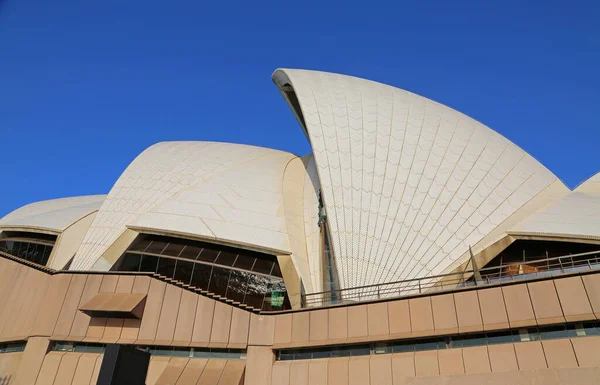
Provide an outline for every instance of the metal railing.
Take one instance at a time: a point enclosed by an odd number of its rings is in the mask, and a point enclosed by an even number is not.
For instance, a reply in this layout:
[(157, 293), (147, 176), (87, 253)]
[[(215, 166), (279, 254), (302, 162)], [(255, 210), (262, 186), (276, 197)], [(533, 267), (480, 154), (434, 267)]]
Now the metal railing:
[(498, 266), (478, 269), (481, 279), (475, 280), (475, 270), (470, 270), (446, 274), (364, 286), (317, 293), (303, 294), (302, 299), (302, 307), (315, 307), (346, 303), (365, 301), (452, 290), (466, 287), (479, 286), (550, 276), (559, 274), (600, 269), (600, 250), (596, 251), (564, 256), (511, 263)]

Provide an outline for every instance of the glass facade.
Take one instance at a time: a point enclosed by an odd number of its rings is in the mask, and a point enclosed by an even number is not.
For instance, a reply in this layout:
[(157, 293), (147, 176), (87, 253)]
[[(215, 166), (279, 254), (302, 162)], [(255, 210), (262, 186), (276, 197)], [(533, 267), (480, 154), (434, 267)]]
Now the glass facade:
[(276, 256), (204, 242), (152, 235), (141, 235), (127, 250), (112, 270), (121, 271), (153, 272), (206, 291), (261, 310), (281, 310), (291, 308), (282, 276)]
[(1, 239), (0, 240), (0, 250), (13, 256), (41, 265), (46, 265), (52, 251), (56, 238), (56, 236), (44, 234), (20, 232), (6, 232), (6, 237)]
[[(175, 347), (167, 346), (153, 345), (151, 346), (135, 346), (141, 350), (148, 351), (153, 356), (187, 357), (192, 358), (232, 359), (246, 359), (246, 350), (241, 349), (203, 348), (194, 347), (190, 348)], [(51, 351), (90, 353), (96, 353), (103, 354), (107, 345), (99, 343), (89, 343), (66, 341), (55, 341), (51, 347)], [(23, 342), (23, 347), (26, 345)]]

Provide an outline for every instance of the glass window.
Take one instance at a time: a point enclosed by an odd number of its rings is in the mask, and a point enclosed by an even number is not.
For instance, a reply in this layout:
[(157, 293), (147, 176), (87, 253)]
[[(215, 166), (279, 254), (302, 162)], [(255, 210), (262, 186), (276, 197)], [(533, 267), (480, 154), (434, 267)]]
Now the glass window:
[(230, 251), (221, 251), (218, 256), (215, 262), (217, 264), (225, 266), (233, 266), (238, 254), (234, 252)]
[(57, 351), (73, 351), (74, 349), (74, 343), (70, 342), (55, 342), (52, 350)]
[(166, 248), (162, 251), (162, 255), (166, 255), (176, 257), (181, 253), (185, 245), (181, 243), (176, 243), (172, 242), (168, 244), (167, 244)]
[(197, 246), (191, 245), (186, 245), (185, 247), (179, 255), (180, 258), (185, 258), (187, 259), (196, 260), (196, 259), (202, 250), (202, 248)]
[(350, 356), (352, 352), (352, 350), (350, 347), (340, 346), (342, 347), (334, 348), (331, 352), (331, 357), (343, 357)]
[(434, 340), (423, 340), (414, 344), (415, 350), (416, 351), (436, 350), (441, 349), (445, 349), (445, 343), (444, 341)]
[(213, 263), (216, 259), (220, 251), (207, 248), (204, 248), (197, 258), (198, 261), (203, 261)]
[(212, 266), (199, 263), (194, 263), (193, 272), (191, 283), (191, 285), (197, 288), (204, 290), (208, 290), (208, 287), (212, 271)]
[(160, 257), (158, 262), (158, 266), (157, 273), (164, 276), (168, 278), (173, 278), (174, 273), (176, 264), (176, 260), (174, 259), (169, 258), (165, 257)]
[(138, 237), (134, 243), (129, 247), (129, 250), (134, 251), (139, 251), (141, 252), (145, 251), (151, 242), (151, 240), (147, 239), (144, 237)]
[(141, 255), (137, 254), (128, 253), (126, 254), (125, 254), (119, 267), (120, 272), (121, 271), (135, 271), (135, 272), (139, 271), (140, 267)]
[(304, 359), (308, 359), (312, 358), (312, 355), (310, 351), (303, 350), (299, 350), (294, 353), (294, 359), (297, 360)]
[(185, 284), (190, 284), (194, 263), (181, 260), (177, 260), (174, 279), (182, 282)]
[(141, 259), (140, 270), (138, 271), (145, 272), (150, 272), (154, 273), (157, 272), (158, 264), (158, 257), (149, 255), (143, 255)]
[(392, 351), (395, 353), (408, 352), (412, 352), (416, 349), (414, 349), (414, 344), (406, 342), (402, 343), (395, 343), (392, 347)]
[(274, 262), (273, 268), (271, 274), (272, 275), (277, 277), (281, 277), (282, 279), (282, 274), (278, 263), (276, 262)]
[[(461, 345), (462, 347), (485, 346), (487, 345), (487, 340), (485, 335), (483, 334), (473, 334), (475, 335), (470, 335), (464, 336), (455, 342), (462, 344)], [(455, 347), (454, 342), (453, 340), (450, 346)]]
[(209, 287), (208, 291), (217, 295), (224, 296), (226, 295), (230, 273), (231, 270), (215, 266), (212, 271), (210, 279)]
[[(598, 328), (598, 324), (596, 323), (584, 323), (582, 329), (584, 335), (587, 336), (596, 336), (600, 335), (600, 331)], [(573, 337), (577, 336), (577, 332), (575, 329), (574, 325), (572, 325), (574, 326), (567, 330), (569, 337)]]
[(510, 332), (500, 332), (496, 333), (489, 333), (487, 334), (488, 344), (491, 345), (507, 343), (511, 343), (515, 341), (515, 336)]
[(226, 297), (233, 300), (241, 303), (243, 302), (247, 287), (249, 278), (252, 274), (247, 272), (235, 270), (231, 270), (227, 292)]
[(270, 279), (267, 277), (258, 275), (250, 274), (248, 277), (248, 282), (246, 291), (244, 299), (244, 303), (257, 309), (262, 309), (266, 294), (268, 292), (270, 284)]
[(542, 340), (546, 340), (564, 338), (568, 338), (569, 334), (565, 327), (566, 326), (553, 326), (551, 327), (546, 327), (539, 333), (540, 337)]
[(272, 270), (273, 265), (273, 261), (269, 261), (264, 259), (261, 259), (257, 258), (257, 259), (252, 270), (254, 272), (270, 275)]
[(153, 240), (148, 246), (144, 252), (156, 254), (161, 254), (164, 249), (166, 248), (167, 244), (167, 242), (159, 240)]
[(250, 257), (246, 255), (240, 254), (235, 262), (234, 267), (246, 270), (251, 271), (252, 268), (256, 259), (255, 257)]
[(351, 354), (354, 356), (357, 356), (370, 355), (370, 346), (366, 345), (362, 346), (353, 347), (351, 350)]

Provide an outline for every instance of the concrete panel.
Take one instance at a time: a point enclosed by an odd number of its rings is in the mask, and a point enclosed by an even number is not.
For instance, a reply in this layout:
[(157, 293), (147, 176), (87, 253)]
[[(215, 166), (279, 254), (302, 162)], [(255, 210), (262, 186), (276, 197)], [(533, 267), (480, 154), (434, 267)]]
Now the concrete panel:
[(543, 369), (547, 368), (546, 360), (544, 354), (540, 340), (530, 342), (519, 342), (514, 344), (518, 365), (520, 370), (526, 370)]
[(15, 385), (21, 385), (34, 384), (43, 364), (45, 356), (49, 348), (50, 343), (49, 339), (42, 337), (30, 337), (28, 340), (15, 376), (16, 380)]
[(217, 385), (225, 367), (227, 360), (215, 359), (209, 359), (202, 373), (197, 385)]
[(310, 320), (310, 343), (324, 343), (328, 338), (328, 317), (329, 309), (324, 309), (322, 310), (315, 310), (309, 312)]
[(369, 337), (387, 337), (389, 334), (388, 311), (387, 303), (376, 303), (367, 305), (367, 315), (368, 333)]
[(349, 385), (349, 357), (342, 357), (340, 358), (333, 358), (329, 360), (328, 367), (328, 385)]
[(477, 291), (483, 324), (484, 330), (490, 330), (505, 329), (509, 327), (508, 317), (501, 288), (491, 288)]
[(199, 295), (197, 305), (191, 344), (195, 346), (207, 346), (210, 342), (210, 336), (212, 328), (215, 306), (216, 301)]
[(438, 351), (434, 350), (429, 351), (423, 351), (415, 352), (414, 356), (415, 370), (416, 376), (422, 377), (429, 376), (439, 376)]
[(348, 336), (348, 315), (346, 307), (340, 307), (338, 308), (334, 308), (328, 309), (328, 337), (330, 343), (336, 343), (341, 342), (346, 340)]
[[(91, 379), (90, 384), (91, 385), (97, 384), (97, 382), (99, 375), (100, 370), (103, 357), (103, 355), (98, 355), (92, 375)], [(147, 385), (153, 385), (149, 382), (147, 382)]]
[(407, 300), (396, 301), (388, 302), (388, 323), (389, 325), (391, 338), (402, 338), (410, 336), (411, 332), (409, 301)]
[(456, 309), (454, 301), (454, 294), (447, 294), (445, 295), (431, 296), (431, 302), (433, 317), (435, 333), (439, 335), (450, 334), (454, 334), (458, 332), (458, 325)]
[(248, 338), (250, 323), (250, 312), (236, 308), (232, 307), (232, 311), (231, 324), (228, 347), (230, 348), (243, 349), (247, 347), (248, 342)]
[(567, 322), (572, 322), (595, 319), (595, 316), (591, 306), (582, 279), (582, 277), (576, 276), (577, 277), (572, 277), (554, 280), (554, 283), (559, 297), (562, 310)]
[(69, 287), (72, 276), (71, 274), (59, 274), (51, 277), (47, 292), (45, 294), (38, 313), (38, 316), (34, 325), (32, 333), (35, 335), (44, 336), (51, 336), (59, 316), (61, 307)]
[(57, 373), (64, 353), (60, 352), (49, 352), (45, 357), (41, 369), (37, 378), (36, 385), (53, 385)]
[(290, 367), (290, 385), (309, 385), (309, 360), (302, 360), (298, 361), (293, 361)]
[[(119, 343), (128, 344), (136, 343), (135, 342), (138, 338), (138, 334), (142, 321), (138, 319), (124, 319), (123, 325), (120, 338)], [(148, 294), (151, 278), (144, 276), (136, 276), (134, 282), (131, 293), (135, 293)]]
[(71, 280), (56, 324), (53, 333), (56, 338), (66, 338), (69, 334), (78, 309), (79, 302), (83, 292), (87, 279), (87, 275), (74, 275)]
[(370, 385), (370, 356), (358, 356), (356, 357), (350, 357), (348, 364), (348, 385)]
[(182, 373), (177, 381), (176, 385), (196, 385), (209, 359), (194, 358), (189, 360)]
[(290, 373), (291, 361), (278, 361), (273, 364), (272, 370), (272, 374), (271, 385), (290, 385)]
[(76, 370), (81, 353), (66, 353), (62, 358), (61, 362), (54, 381), (54, 384), (71, 384)]
[[(171, 357), (164, 357), (160, 356), (158, 357), (151, 357), (147, 374), (146, 381), (146, 385), (156, 385), (156, 382), (163, 372), (171, 359)], [(97, 365), (98, 368), (98, 362)]]
[(527, 284), (536, 320), (539, 325), (558, 323), (564, 323), (565, 321), (553, 281), (541, 281)]
[(274, 344), (290, 344), (292, 341), (292, 314), (284, 314), (275, 316), (275, 325)]
[(411, 322), (412, 332), (412, 336), (419, 336), (434, 335), (434, 327), (432, 310), (430, 297), (423, 297), (409, 300)]
[(515, 353), (513, 343), (505, 343), (507, 344), (489, 345), (488, 347), (488, 351), (490, 362), (492, 372), (500, 372), (513, 371), (518, 370), (518, 366)]
[(228, 360), (223, 371), (219, 380), (218, 385), (243, 385), (243, 375), (246, 363), (242, 360)]
[(177, 316), (172, 345), (185, 346), (189, 345), (191, 341), (198, 298), (198, 294), (185, 290), (182, 293)]
[(292, 314), (292, 331), (291, 335), (293, 344), (304, 344), (308, 343), (310, 336), (310, 312), (298, 312)]
[(600, 274), (591, 274), (582, 276), (582, 280), (584, 284), (588, 297), (594, 313), (597, 319), (600, 319)]
[(256, 385), (271, 384), (271, 378), (275, 357), (271, 348), (264, 346), (249, 346), (247, 352), (247, 364), (245, 376), (245, 385)]
[(570, 339), (572, 344), (577, 358), (578, 363), (580, 367), (591, 367), (600, 366), (600, 354), (597, 353), (600, 351), (600, 337), (593, 336), (595, 337), (582, 337)]
[(600, 384), (600, 373), (598, 369), (590, 368), (575, 368), (571, 369), (561, 369), (556, 371), (558, 382), (562, 385), (593, 385)]
[(176, 385), (177, 382), (187, 364), (191, 360), (188, 358), (176, 357), (172, 357), (171, 359), (156, 381), (156, 385)]
[(368, 334), (368, 326), (367, 305), (360, 305), (358, 306), (351, 306), (347, 308), (348, 314), (348, 337), (347, 341), (351, 342), (354, 341), (361, 341), (365, 340)]
[(173, 285), (167, 285), (166, 288), (161, 309), (156, 335), (156, 344), (161, 345), (169, 345), (173, 340), (182, 293), (182, 289)]
[(216, 301), (213, 319), (209, 347), (223, 348), (226, 347), (229, 341), (229, 335), (233, 308), (229, 305)]
[(71, 385), (90, 385), (91, 380), (94, 370), (96, 362), (99, 356), (98, 354), (92, 354), (86, 353), (81, 355), (79, 359), (77, 367), (74, 375), (73, 380)]
[(416, 376), (415, 366), (415, 362), (414, 353), (410, 352), (411, 353), (394, 353), (392, 356), (392, 365), (393, 385), (403, 385), (407, 383), (407, 379)]
[(139, 330), (137, 344), (150, 344), (154, 343), (158, 326), (166, 288), (166, 283), (152, 278), (150, 284), (143, 317)]
[[(68, 338), (75, 340), (81, 340), (86, 336), (91, 317), (83, 312), (76, 311), (70, 332), (69, 333), (70, 337)], [(78, 308), (89, 301), (99, 292), (102, 281), (102, 275), (88, 275), (83, 292), (79, 301)]]
[(501, 288), (502, 289), (510, 326), (511, 328), (515, 328), (536, 325), (535, 317), (526, 283), (517, 285), (506, 286)]
[(544, 352), (548, 368), (554, 369), (559, 368), (573, 368), (578, 367), (578, 365), (570, 339), (557, 339), (553, 340), (542, 341), (542, 345)]
[(309, 385), (328, 385), (328, 359), (320, 359), (318, 360), (311, 360), (309, 364)]
[(274, 344), (274, 333), (276, 316), (259, 315), (255, 314), (250, 314), (250, 326), (248, 344), (251, 345), (263, 345), (268, 346)]
[(464, 374), (465, 370), (463, 360), (462, 349), (457, 348), (455, 349), (447, 349), (438, 351), (438, 360), (440, 372), (440, 375), (449, 375)]
[(371, 356), (370, 363), (370, 384), (393, 385), (392, 363), (391, 361), (392, 355), (388, 354), (383, 354), (381, 355), (375, 355)]
[(463, 348), (463, 356), (465, 371), (465, 373), (469, 374), (474, 373), (486, 373), (491, 372), (490, 362), (488, 353), (487, 346), (479, 346), (477, 347), (471, 347)]
[(483, 326), (482, 322), (481, 313), (477, 291), (467, 291), (454, 294), (454, 299), (458, 324), (458, 332), (463, 333), (483, 330)]

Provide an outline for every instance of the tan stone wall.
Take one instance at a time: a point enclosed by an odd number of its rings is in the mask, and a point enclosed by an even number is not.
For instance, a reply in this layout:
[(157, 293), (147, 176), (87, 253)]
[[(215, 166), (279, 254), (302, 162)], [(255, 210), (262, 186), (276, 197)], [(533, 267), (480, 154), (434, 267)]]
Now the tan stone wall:
[[(583, 368), (594, 368), (590, 371), (581, 371), (584, 381), (598, 380), (597, 368), (600, 364), (600, 337), (581, 337), (571, 339), (512, 343), (499, 345), (404, 353), (324, 359), (289, 361), (276, 361), (272, 368), (272, 385), (314, 385), (318, 384), (339, 385), (456, 384), (530, 384), (524, 379), (531, 379), (531, 371), (537, 371), (541, 377), (533, 384), (547, 384), (540, 380), (548, 375), (551, 380), (550, 384), (563, 384), (580, 383), (566, 381), (559, 372), (564, 369)], [(594, 381), (581, 383), (598, 384)], [(580, 376), (571, 371), (569, 375)], [(510, 381), (506, 378), (513, 378), (515, 382)]]
[[(11, 375), (15, 385), (30, 385), (45, 372), (64, 377), (67, 385), (71, 371), (74, 383), (86, 383), (83, 377), (95, 375), (96, 362), (87, 354), (46, 352), (51, 340), (225, 348), (248, 348), (246, 384), (321, 384), (325, 377), (332, 384), (375, 384), (398, 383), (395, 378), (438, 376), (467, 376), (479, 373), (511, 372), (529, 370), (558, 370), (563, 368), (600, 366), (600, 337), (583, 337), (566, 340), (520, 343), (429, 352), (293, 362), (274, 362), (273, 349), (374, 341), (514, 328), (597, 319), (600, 315), (600, 274), (594, 273), (492, 287), (434, 294), (426, 296), (327, 308), (257, 315), (150, 276), (130, 274), (85, 274), (63, 273), (52, 275), (4, 258), (0, 258), (0, 341), (29, 340), (25, 353), (0, 354), (0, 375)], [(146, 307), (142, 320), (91, 318), (77, 309), (99, 292), (147, 293)], [(154, 357), (149, 377), (158, 384), (164, 371), (183, 377), (187, 370), (190, 378), (200, 371), (201, 361), (189, 360), (183, 365), (180, 358)], [(220, 360), (201, 371), (221, 378), (226, 368)], [(9, 360), (9, 356), (21, 358)]]

